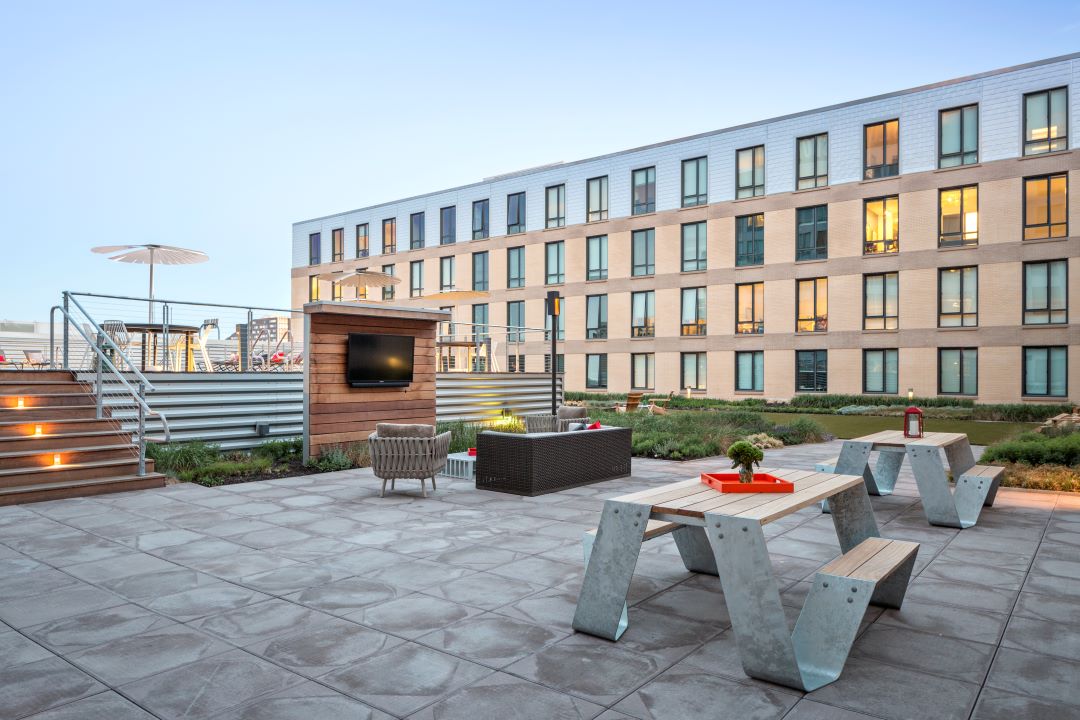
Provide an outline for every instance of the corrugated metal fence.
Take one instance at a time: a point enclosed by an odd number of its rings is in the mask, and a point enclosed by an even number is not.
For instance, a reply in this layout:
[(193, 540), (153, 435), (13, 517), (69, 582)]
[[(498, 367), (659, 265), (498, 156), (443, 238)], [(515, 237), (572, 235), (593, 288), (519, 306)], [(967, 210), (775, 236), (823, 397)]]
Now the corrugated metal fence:
[[(174, 441), (204, 440), (217, 443), (227, 449), (250, 448), (268, 440), (300, 437), (303, 430), (303, 374), (298, 372), (254, 372), (250, 373), (146, 373), (156, 392), (148, 396), (149, 405), (168, 417)], [(550, 411), (551, 375), (536, 373), (445, 373), (437, 375), (437, 420), (482, 420), (498, 417), (507, 409), (514, 415)], [(135, 428), (135, 412), (129, 408), (115, 407), (112, 415), (127, 429)], [(148, 420), (148, 438), (163, 439), (161, 424), (151, 416)], [(95, 377), (90, 373), (79, 373), (79, 379), (92, 385)], [(558, 377), (557, 396), (560, 403), (562, 396), (562, 376)], [(106, 393), (106, 405), (116, 394)]]

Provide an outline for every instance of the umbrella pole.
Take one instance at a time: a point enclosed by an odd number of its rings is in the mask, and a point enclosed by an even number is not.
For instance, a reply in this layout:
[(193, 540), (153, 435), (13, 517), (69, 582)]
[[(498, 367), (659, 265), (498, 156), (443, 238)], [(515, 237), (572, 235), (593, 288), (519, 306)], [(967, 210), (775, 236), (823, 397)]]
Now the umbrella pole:
[(150, 247), (149, 294), (149, 300), (148, 321), (152, 323), (154, 319), (153, 301), (154, 295), (154, 249)]

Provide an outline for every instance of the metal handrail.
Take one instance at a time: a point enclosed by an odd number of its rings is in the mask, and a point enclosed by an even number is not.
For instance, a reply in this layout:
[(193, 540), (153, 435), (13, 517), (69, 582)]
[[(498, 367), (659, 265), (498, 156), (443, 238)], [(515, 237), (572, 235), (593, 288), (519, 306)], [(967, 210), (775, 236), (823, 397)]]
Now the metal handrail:
[[(64, 306), (53, 306), (50, 311), (50, 367), (55, 367), (55, 340), (54, 317), (58, 309), (65, 318), (65, 339), (69, 331), (68, 326), (73, 326), (97, 355), (95, 386), (96, 408), (96, 418), (103, 419), (103, 368), (107, 367), (123, 387), (127, 389), (138, 410), (138, 476), (146, 475), (146, 433), (145, 422), (147, 414), (158, 416), (161, 421), (166, 441), (171, 441), (171, 431), (166, 415), (150, 407), (146, 399), (147, 392), (154, 392), (154, 387), (113, 340), (66, 290), (63, 294), (65, 303), (72, 302), (81, 312), (97, 335), (97, 340), (89, 336)], [(101, 347), (107, 343), (124, 362), (138, 381), (138, 388), (133, 387)], [(64, 366), (69, 366), (68, 359), (65, 351)]]

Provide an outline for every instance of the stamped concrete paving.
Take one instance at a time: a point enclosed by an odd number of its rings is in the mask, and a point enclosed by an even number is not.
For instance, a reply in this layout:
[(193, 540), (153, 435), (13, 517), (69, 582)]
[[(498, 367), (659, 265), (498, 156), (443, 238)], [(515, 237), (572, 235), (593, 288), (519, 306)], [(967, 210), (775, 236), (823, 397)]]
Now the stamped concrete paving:
[[(354, 471), (210, 489), (190, 485), (0, 509), (0, 720), (211, 718), (246, 720), (414, 718), (739, 718), (805, 720), (876, 718), (1080, 718), (1080, 496), (1004, 490), (976, 527), (962, 532), (927, 526), (906, 466), (895, 496), (872, 499), (884, 535), (922, 542), (907, 601), (902, 611), (871, 610), (840, 681), (807, 695), (744, 676), (716, 578), (685, 573), (669, 536), (645, 544), (631, 591), (631, 627), (618, 644), (574, 633), (570, 624), (582, 575), (581, 532), (595, 525), (603, 499), (724, 466), (722, 459), (689, 463), (634, 460), (633, 477), (532, 499), (476, 491), (469, 483), (442, 481), (434, 496), (422, 500), (408, 482), (398, 483), (406, 492), (380, 499), (370, 472)], [(815, 570), (839, 552), (830, 519), (811, 508), (767, 527), (773, 559), (792, 620), (798, 613)], [(767, 464), (805, 468), (838, 452), (838, 443), (769, 451)]]

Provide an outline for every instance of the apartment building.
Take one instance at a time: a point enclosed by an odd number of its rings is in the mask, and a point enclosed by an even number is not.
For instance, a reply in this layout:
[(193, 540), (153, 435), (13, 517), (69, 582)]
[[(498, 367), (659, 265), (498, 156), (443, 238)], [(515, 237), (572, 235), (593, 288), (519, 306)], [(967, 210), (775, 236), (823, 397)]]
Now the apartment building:
[[(544, 297), (554, 288), (565, 298), (557, 328), (558, 362), (570, 390), (688, 392), (714, 397), (786, 399), (801, 393), (957, 395), (982, 402), (1061, 401), (1080, 389), (1080, 353), (1075, 315), (1080, 306), (1080, 209), (1079, 190), (1080, 57), (1078, 53), (615, 153), (486, 179), (481, 182), (293, 224), (292, 300), (295, 308), (314, 298), (354, 300), (355, 291), (315, 280), (319, 274), (365, 268), (390, 272), (403, 279), (393, 290), (372, 290), (371, 298), (404, 305), (453, 306), (456, 321), (488, 325), (498, 353), (507, 351), (505, 326), (548, 327)], [(544, 371), (550, 366), (550, 341), (531, 331), (513, 349), (501, 370)], [(450, 289), (478, 291), (482, 295), (451, 304), (430, 296)]]

